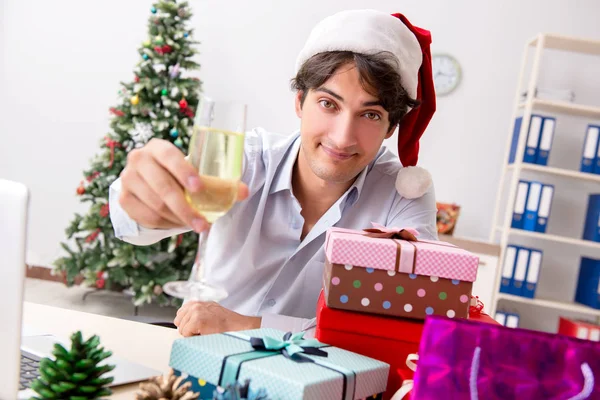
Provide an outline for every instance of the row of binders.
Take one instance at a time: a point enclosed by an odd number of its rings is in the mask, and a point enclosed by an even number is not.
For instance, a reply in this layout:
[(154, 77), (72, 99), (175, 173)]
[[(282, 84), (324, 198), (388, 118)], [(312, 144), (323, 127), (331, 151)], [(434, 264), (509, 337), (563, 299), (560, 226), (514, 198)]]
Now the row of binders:
[(513, 212), (511, 227), (513, 228), (545, 233), (551, 208), (554, 191), (554, 186), (535, 181), (520, 180), (518, 185)]
[[(526, 145), (525, 151), (523, 157), (523, 162), (528, 163), (542, 165), (547, 165), (550, 151), (551, 151), (556, 123), (556, 118), (534, 114), (532, 114), (527, 132)], [(582, 154), (580, 168), (581, 172), (600, 174), (600, 125), (589, 124), (587, 127)], [(509, 165), (515, 162), (518, 143), (523, 117), (518, 117), (515, 121), (509, 157)]]
[[(523, 158), (523, 162), (542, 165), (547, 165), (549, 155), (552, 145), (556, 122), (556, 118), (532, 114), (528, 130), (526, 142), (526, 147)], [(515, 121), (513, 134), (509, 156), (509, 164), (514, 163), (516, 156), (517, 149), (520, 132), (523, 120), (523, 117), (518, 117)]]
[(594, 125), (588, 125), (586, 135), (581, 163), (580, 171), (590, 173), (600, 174), (600, 148), (599, 144), (600, 132), (600, 126)]
[(539, 278), (542, 261), (542, 251), (535, 249), (512, 245), (508, 245), (506, 249), (501, 281), (500, 292), (530, 298), (534, 298)]
[(512, 328), (518, 328), (520, 318), (519, 314), (512, 312), (511, 313), (503, 311), (497, 311), (494, 319), (500, 324), (507, 327)]

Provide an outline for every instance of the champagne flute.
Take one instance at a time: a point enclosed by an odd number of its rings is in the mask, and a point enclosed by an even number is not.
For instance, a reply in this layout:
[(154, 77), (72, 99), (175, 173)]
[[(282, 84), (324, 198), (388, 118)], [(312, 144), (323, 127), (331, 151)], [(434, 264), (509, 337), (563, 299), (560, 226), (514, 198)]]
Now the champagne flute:
[[(211, 224), (227, 213), (237, 199), (238, 185), (241, 178), (244, 149), (244, 139), (246, 116), (246, 105), (233, 102), (218, 102), (201, 94), (194, 122), (193, 133), (189, 148), (188, 160), (198, 172), (204, 188), (198, 193), (185, 192), (186, 200)], [(219, 302), (228, 296), (226, 289), (207, 283), (205, 275), (205, 262), (206, 246), (209, 230), (200, 233), (198, 250), (189, 281), (167, 282), (162, 289), (171, 296), (188, 300), (211, 301)]]

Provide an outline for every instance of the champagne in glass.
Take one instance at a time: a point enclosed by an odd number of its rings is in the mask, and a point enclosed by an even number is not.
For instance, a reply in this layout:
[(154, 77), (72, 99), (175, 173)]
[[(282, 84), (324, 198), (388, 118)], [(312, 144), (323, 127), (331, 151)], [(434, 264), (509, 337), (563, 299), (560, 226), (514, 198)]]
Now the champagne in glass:
[[(244, 152), (244, 138), (246, 114), (246, 106), (238, 103), (217, 102), (205, 96), (200, 96), (194, 124), (192, 139), (190, 143), (188, 161), (196, 168), (201, 179), (203, 188), (197, 193), (185, 192), (186, 200), (211, 224), (227, 213), (236, 201), (239, 183), (241, 178)], [(163, 288), (167, 294), (189, 300), (212, 301), (218, 302), (227, 297), (228, 293), (222, 288), (208, 283), (205, 278), (204, 273), (206, 246), (208, 231), (200, 233), (198, 251), (189, 281), (168, 282)]]

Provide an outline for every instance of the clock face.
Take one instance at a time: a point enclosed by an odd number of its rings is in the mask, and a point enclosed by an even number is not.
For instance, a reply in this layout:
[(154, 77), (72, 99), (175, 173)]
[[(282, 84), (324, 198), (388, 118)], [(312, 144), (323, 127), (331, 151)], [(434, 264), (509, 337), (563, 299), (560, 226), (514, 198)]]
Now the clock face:
[(451, 93), (458, 85), (461, 78), (461, 69), (456, 59), (449, 55), (445, 54), (432, 55), (432, 70), (436, 94), (441, 96)]

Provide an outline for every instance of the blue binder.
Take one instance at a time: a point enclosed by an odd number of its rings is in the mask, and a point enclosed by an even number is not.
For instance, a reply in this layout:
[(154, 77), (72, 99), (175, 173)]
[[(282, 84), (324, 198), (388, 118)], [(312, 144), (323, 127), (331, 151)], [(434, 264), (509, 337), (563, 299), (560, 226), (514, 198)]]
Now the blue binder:
[(499, 312), (496, 312), (494, 320), (495, 319), (500, 325), (505, 326), (506, 324), (506, 314), (503, 312), (498, 311)]
[(515, 313), (507, 313), (506, 316), (506, 326), (510, 328), (518, 328), (519, 324), (520, 317), (519, 314)]
[(589, 240), (597, 242), (600, 242), (600, 194), (591, 194), (588, 199), (588, 203), (584, 228), (583, 237), (584, 240)]
[(518, 117), (515, 121), (510, 151), (509, 156), (509, 164), (515, 163), (514, 162), (516, 157), (516, 153), (518, 144), (519, 135), (522, 123), (522, 117)]
[(508, 245), (506, 249), (502, 272), (501, 283), (500, 288), (500, 292), (511, 294), (513, 293), (511, 289), (512, 285), (512, 281), (514, 273), (517, 251), (517, 247), (512, 245)]
[(582, 153), (582, 158), (581, 162), (580, 171), (590, 173), (594, 172), (595, 167), (597, 163), (597, 157), (598, 141), (600, 134), (600, 127), (588, 125)]
[(600, 309), (600, 260), (583, 257), (581, 259), (580, 268), (577, 287), (575, 297), (575, 301), (593, 308)]
[(548, 160), (549, 155), (552, 146), (556, 121), (556, 119), (552, 117), (544, 117), (543, 120), (541, 135), (539, 143), (539, 148), (536, 163), (540, 165), (548, 165)]
[(530, 249), (530, 255), (526, 274), (526, 278), (522, 293), (523, 296), (529, 298), (534, 298), (536, 290), (540, 272), (542, 260), (542, 251), (534, 249)]
[(520, 179), (517, 189), (517, 194), (516, 194), (513, 212), (513, 216), (511, 226), (513, 228), (521, 229), (523, 228), (525, 208), (527, 200), (529, 189), (529, 182)]
[(539, 206), (535, 231), (542, 233), (546, 232), (549, 215), (551, 211), (552, 199), (553, 201), (554, 186), (545, 184), (542, 187)]
[(530, 231), (535, 231), (536, 229), (541, 193), (542, 187), (542, 183), (538, 182), (530, 182), (529, 188), (523, 221), (523, 229)]
[(530, 254), (529, 249), (517, 246), (517, 255), (511, 287), (511, 294), (519, 296), (523, 296), (523, 289), (526, 278), (527, 268), (529, 262)]
[(525, 152), (523, 162), (530, 163), (536, 163), (538, 156), (543, 117), (538, 115), (532, 115), (529, 128), (528, 133)]

